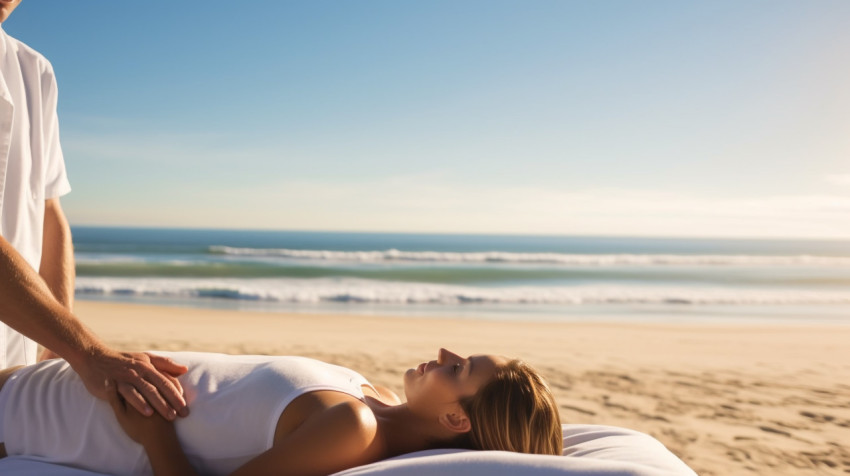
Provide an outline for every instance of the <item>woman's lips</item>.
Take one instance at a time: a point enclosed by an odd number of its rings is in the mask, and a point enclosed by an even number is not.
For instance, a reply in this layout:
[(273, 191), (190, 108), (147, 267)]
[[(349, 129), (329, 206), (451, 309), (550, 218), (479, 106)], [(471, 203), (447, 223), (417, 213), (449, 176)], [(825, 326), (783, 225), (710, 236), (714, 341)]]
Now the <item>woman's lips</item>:
[(424, 375), (426, 364), (424, 362), (420, 364), (419, 365), (416, 370), (420, 375)]

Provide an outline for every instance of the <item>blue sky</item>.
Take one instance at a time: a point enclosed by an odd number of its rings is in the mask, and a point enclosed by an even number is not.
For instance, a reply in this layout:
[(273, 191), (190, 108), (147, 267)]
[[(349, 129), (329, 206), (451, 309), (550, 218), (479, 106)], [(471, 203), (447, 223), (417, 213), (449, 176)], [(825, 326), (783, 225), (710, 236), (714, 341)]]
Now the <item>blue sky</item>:
[(25, 0), (2, 28), (50, 58), (59, 80), (62, 139), (73, 192), (62, 200), (72, 224), (338, 230), (687, 236), (802, 237), (850, 238), (850, 2), (842, 1), (511, 1), (418, 2), (376, 1), (264, 2), (180, 1), (154, 7), (136, 2)]

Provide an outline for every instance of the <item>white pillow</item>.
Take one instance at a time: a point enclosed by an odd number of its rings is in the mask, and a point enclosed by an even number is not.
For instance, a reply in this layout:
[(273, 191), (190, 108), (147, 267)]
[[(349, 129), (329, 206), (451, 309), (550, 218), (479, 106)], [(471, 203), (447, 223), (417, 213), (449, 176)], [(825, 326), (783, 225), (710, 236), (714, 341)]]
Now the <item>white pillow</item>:
[[(543, 456), (494, 451), (440, 450), (421, 451), (342, 471), (334, 476), (377, 476), (381, 475), (416, 476), (428, 476), (450, 474), (461, 474), (471, 476), (565, 476), (697, 476), (692, 470), (653, 437), (633, 430), (608, 426), (590, 425), (563, 425), (564, 435), (564, 456)], [(17, 456), (0, 459), (0, 473), (4, 476), (104, 476), (97, 473), (42, 462), (24, 457)]]
[(333, 476), (428, 476), (448, 474), (462, 474), (466, 476), (566, 476), (696, 476), (696, 473), (657, 440), (649, 435), (629, 429), (597, 425), (565, 425), (563, 427), (564, 441), (563, 456), (532, 455), (498, 451), (432, 450), (412, 453), (337, 473)]

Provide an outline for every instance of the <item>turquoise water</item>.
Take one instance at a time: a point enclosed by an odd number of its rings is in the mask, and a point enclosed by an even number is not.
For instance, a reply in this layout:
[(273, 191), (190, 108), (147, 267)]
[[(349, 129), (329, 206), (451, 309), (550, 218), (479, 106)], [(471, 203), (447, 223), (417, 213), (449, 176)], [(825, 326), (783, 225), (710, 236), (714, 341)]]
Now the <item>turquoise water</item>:
[(203, 307), (368, 314), (433, 315), (511, 319), (694, 319), (842, 321), (850, 317), (850, 241), (671, 239), (635, 238), (252, 231), (74, 227), (78, 299), (114, 300)]

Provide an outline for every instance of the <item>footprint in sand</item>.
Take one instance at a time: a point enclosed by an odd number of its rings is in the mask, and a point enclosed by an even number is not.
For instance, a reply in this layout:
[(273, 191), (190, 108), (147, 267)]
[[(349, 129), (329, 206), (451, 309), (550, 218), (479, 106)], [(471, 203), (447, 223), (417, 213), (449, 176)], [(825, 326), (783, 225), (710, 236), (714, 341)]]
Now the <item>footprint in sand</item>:
[(846, 428), (850, 426), (850, 420), (840, 420), (835, 417), (831, 415), (806, 411), (800, 411), (799, 414), (817, 423), (832, 423), (838, 426)]
[(739, 448), (729, 448), (726, 452), (727, 456), (734, 461), (739, 462), (743, 462), (751, 459), (749, 452)]
[(784, 436), (789, 437), (793, 436), (789, 432), (775, 428), (767, 426), (759, 426), (759, 429), (766, 432), (778, 434)]

